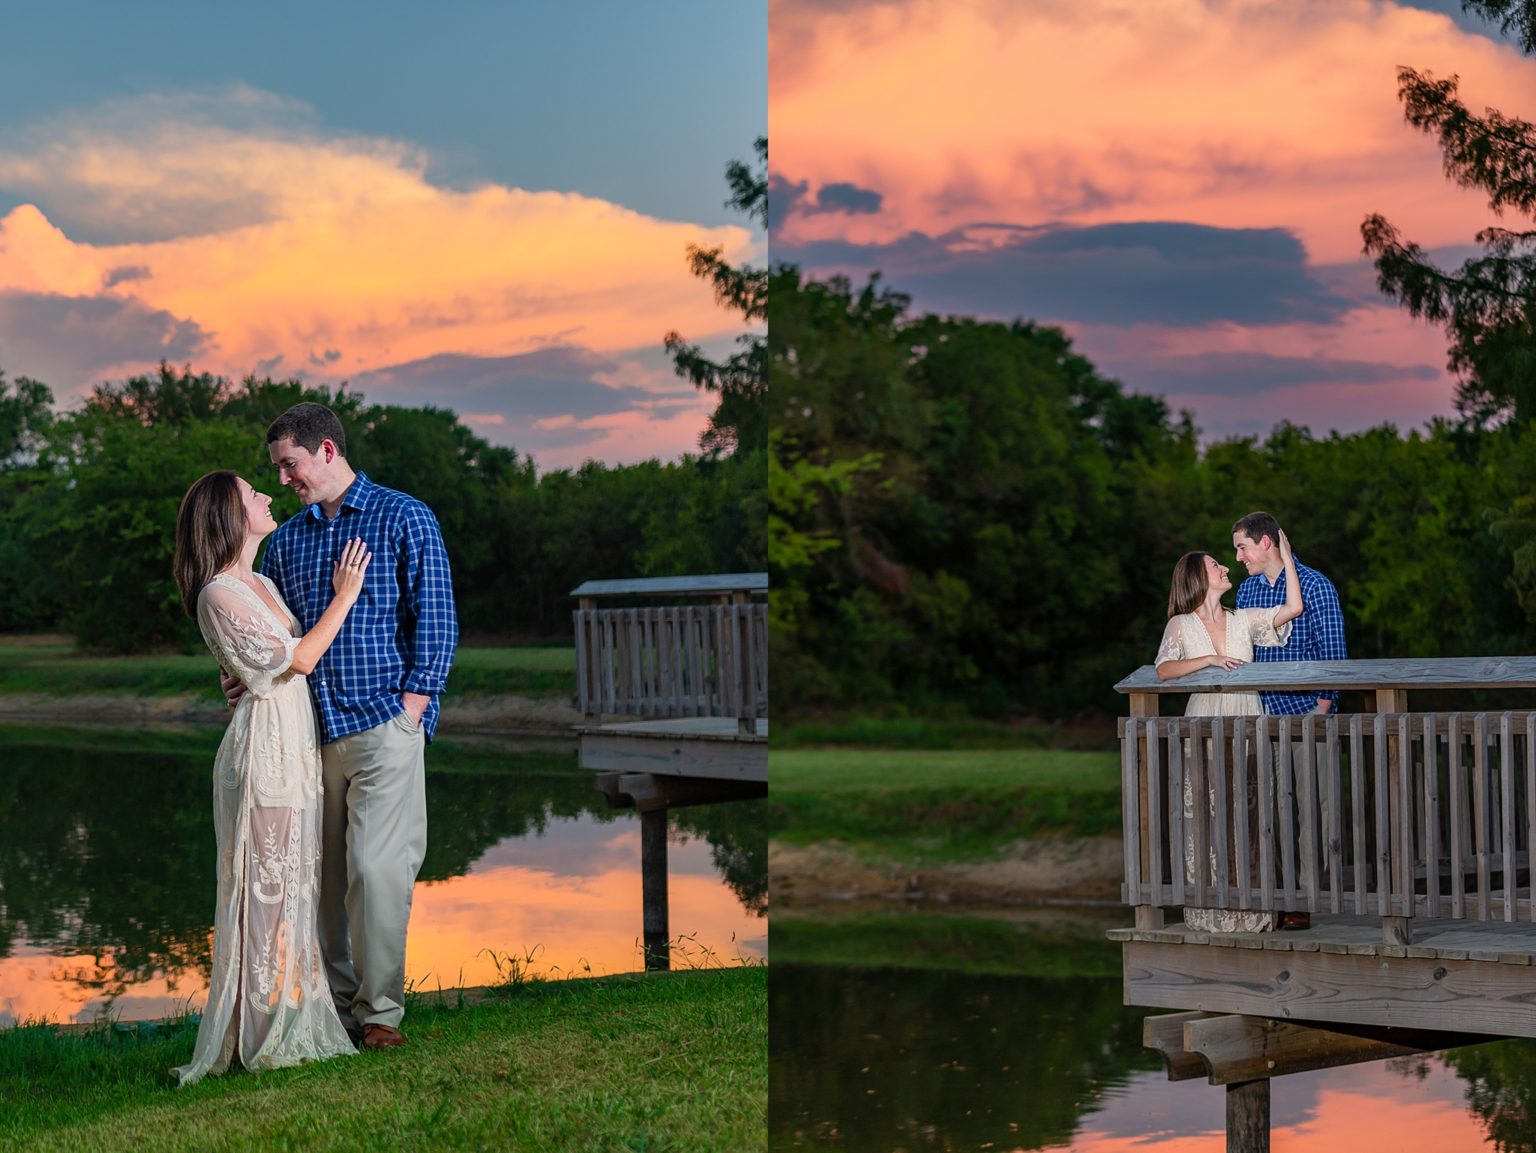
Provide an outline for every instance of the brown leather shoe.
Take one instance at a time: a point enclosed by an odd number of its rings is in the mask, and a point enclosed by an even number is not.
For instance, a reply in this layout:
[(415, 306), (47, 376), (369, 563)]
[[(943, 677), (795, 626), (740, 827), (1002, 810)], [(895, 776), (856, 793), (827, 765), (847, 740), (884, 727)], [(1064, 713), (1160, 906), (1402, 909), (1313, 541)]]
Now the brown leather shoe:
[(362, 1048), (375, 1050), (401, 1047), (406, 1044), (406, 1039), (396, 1028), (387, 1025), (370, 1023), (363, 1026)]
[(1298, 931), (1310, 929), (1310, 915), (1307, 911), (1282, 912), (1278, 929), (1284, 931)]

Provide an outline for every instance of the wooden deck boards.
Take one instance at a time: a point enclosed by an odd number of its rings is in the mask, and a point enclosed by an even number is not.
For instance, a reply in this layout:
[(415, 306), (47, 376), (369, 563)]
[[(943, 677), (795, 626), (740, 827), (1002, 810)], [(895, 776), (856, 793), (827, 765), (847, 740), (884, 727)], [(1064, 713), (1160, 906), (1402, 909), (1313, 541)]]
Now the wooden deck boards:
[(1385, 957), (1483, 961), (1528, 966), (1536, 962), (1536, 924), (1416, 918), (1412, 920), (1413, 944), (1394, 945), (1383, 942), (1380, 917), (1314, 915), (1312, 929), (1300, 931), (1218, 934), (1201, 932), (1176, 923), (1159, 930), (1115, 929), (1107, 932), (1110, 939), (1122, 942), (1142, 941), (1169, 944), (1205, 945), (1214, 948), (1301, 952), (1324, 952)]

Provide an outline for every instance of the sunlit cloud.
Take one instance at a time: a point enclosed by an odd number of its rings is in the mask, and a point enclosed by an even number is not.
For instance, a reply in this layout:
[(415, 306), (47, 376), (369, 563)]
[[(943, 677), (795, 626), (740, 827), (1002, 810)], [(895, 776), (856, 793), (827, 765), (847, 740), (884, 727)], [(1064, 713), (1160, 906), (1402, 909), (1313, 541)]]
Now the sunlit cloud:
[(1316, 261), (1357, 254), (1359, 220), (1373, 209), (1388, 212), (1423, 244), (1466, 240), (1484, 218), (1480, 197), (1442, 180), (1434, 141), (1405, 126), (1396, 97), (1395, 69), (1399, 63), (1463, 77), (1469, 102), (1517, 109), (1530, 93), (1530, 67), (1513, 48), (1462, 30), (1446, 15), (1370, 0), (1234, 0), (1215, 9), (1200, 0), (1008, 4), (926, 1), (832, 6), (782, 0), (771, 7), (771, 88), (776, 174), (812, 199), (825, 187), (851, 183), (882, 197), (878, 213), (790, 213), (780, 227), (789, 244), (835, 237), (882, 244), (916, 230), (933, 236), (979, 221), (1094, 223), (1176, 219), (1221, 227), (1280, 224), (1294, 231)]
[[(236, 378), (246, 375), (298, 376), (319, 383), (371, 382), (387, 401), (391, 376), (444, 357), (495, 362), (557, 350), (579, 350), (622, 391), (636, 395), (656, 388), (656, 365), (631, 370), (652, 383), (642, 388), (615, 377), (630, 349), (655, 348), (672, 328), (699, 342), (725, 338), (738, 324), (686, 267), (689, 244), (720, 246), (731, 261), (763, 258), (747, 229), (662, 220), (580, 193), (485, 185), (458, 190), (432, 184), (427, 154), (397, 141), (327, 135), (304, 106), (242, 86), (211, 93), (157, 95), (61, 114), (0, 137), (0, 191), (30, 199), (0, 218), (0, 368), (45, 380), (66, 398), (97, 382), (151, 367), (162, 358)], [(693, 448), (703, 424), (695, 407), (696, 426), (661, 449), (668, 456)], [(67, 348), (67, 321), (93, 333)], [(514, 420), (514, 406), (468, 410)], [(458, 406), (457, 396), (409, 401)]]

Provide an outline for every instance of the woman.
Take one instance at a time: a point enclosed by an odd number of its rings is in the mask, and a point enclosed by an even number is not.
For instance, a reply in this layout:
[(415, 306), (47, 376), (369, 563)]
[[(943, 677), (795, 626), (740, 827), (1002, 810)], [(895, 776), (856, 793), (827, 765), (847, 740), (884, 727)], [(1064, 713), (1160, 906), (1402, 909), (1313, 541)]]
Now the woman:
[[(1169, 619), (1155, 662), (1159, 680), (1171, 680), (1206, 668), (1235, 669), (1252, 660), (1255, 647), (1282, 647), (1290, 639), (1290, 623), (1304, 611), (1300, 583), (1288, 537), (1280, 531), (1279, 544), (1287, 586), (1286, 604), (1272, 608), (1226, 609), (1220, 598), (1232, 588), (1228, 568), (1207, 553), (1186, 553), (1175, 565), (1168, 606)], [(1206, 932), (1263, 932), (1272, 928), (1271, 914), (1251, 911), (1185, 907), (1184, 920), (1189, 927)], [(1258, 693), (1192, 693), (1185, 712), (1187, 716), (1257, 716), (1264, 710)], [(1184, 849), (1186, 875), (1193, 880), (1196, 868), (1193, 829), (1194, 805), (1191, 781), (1186, 774), (1183, 785), (1183, 805), (1186, 831)], [(1216, 790), (1228, 784), (1208, 776), (1211, 814), (1215, 813)], [(1212, 848), (1209, 865), (1214, 879), (1217, 858)], [(1250, 800), (1256, 797), (1256, 788), (1249, 790)]]
[(178, 515), (173, 566), (184, 609), (197, 618), (204, 640), (225, 669), (247, 686), (217, 752), (213, 776), (218, 878), (210, 988), (191, 1063), (173, 1070), (182, 1085), (225, 1071), (234, 1057), (247, 1069), (273, 1068), (355, 1052), (332, 1001), (317, 940), (321, 771), (318, 728), (305, 677), (332, 642), (359, 595), (371, 555), (360, 540), (347, 541), (334, 567), (332, 603), (306, 636), (273, 583), (252, 570), (259, 543), (276, 528), (268, 498), (229, 470), (200, 477), (187, 492)]

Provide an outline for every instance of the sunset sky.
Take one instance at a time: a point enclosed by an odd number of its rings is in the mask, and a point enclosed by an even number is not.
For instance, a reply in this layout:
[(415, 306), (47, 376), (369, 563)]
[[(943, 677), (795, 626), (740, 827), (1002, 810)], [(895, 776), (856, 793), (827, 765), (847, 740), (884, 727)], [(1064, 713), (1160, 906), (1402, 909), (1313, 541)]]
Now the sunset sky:
[(741, 326), (685, 268), (689, 243), (722, 245), (731, 259), (763, 261), (766, 238), (724, 205), (726, 162), (746, 158), (767, 124), (767, 4), (679, 0), (648, 7), (603, 0), (572, 4), (274, 3), (238, 9), (167, 0), (136, 7), (64, 1), (7, 15), (7, 67), (0, 71), (0, 370), (45, 381), (65, 407), (94, 384), (153, 368), (161, 359), (238, 379), (248, 374), (350, 385), (371, 401), (452, 407), (481, 436), (532, 453), (543, 470), (594, 458), (614, 463), (693, 451), (711, 403), (673, 374), (660, 342), (670, 328), (723, 353)]
[(1362, 218), (1378, 211), (1447, 266), (1461, 263), (1492, 218), (1483, 196), (1447, 182), (1436, 141), (1406, 125), (1397, 99), (1396, 66), (1461, 77), (1467, 103), (1536, 118), (1536, 63), (1450, 0), (769, 0), (770, 114), (772, 127), (773, 259), (798, 264), (811, 275), (883, 273), (885, 283), (912, 296), (914, 310), (1055, 323), (1072, 333), (1078, 350), (1132, 391), (1164, 395), (1174, 410), (1191, 409), (1206, 439), (1267, 431), (1284, 418), (1326, 434), (1393, 422), (1403, 432), (1453, 410), (1443, 331), (1414, 321), (1380, 295), (1359, 237)]

